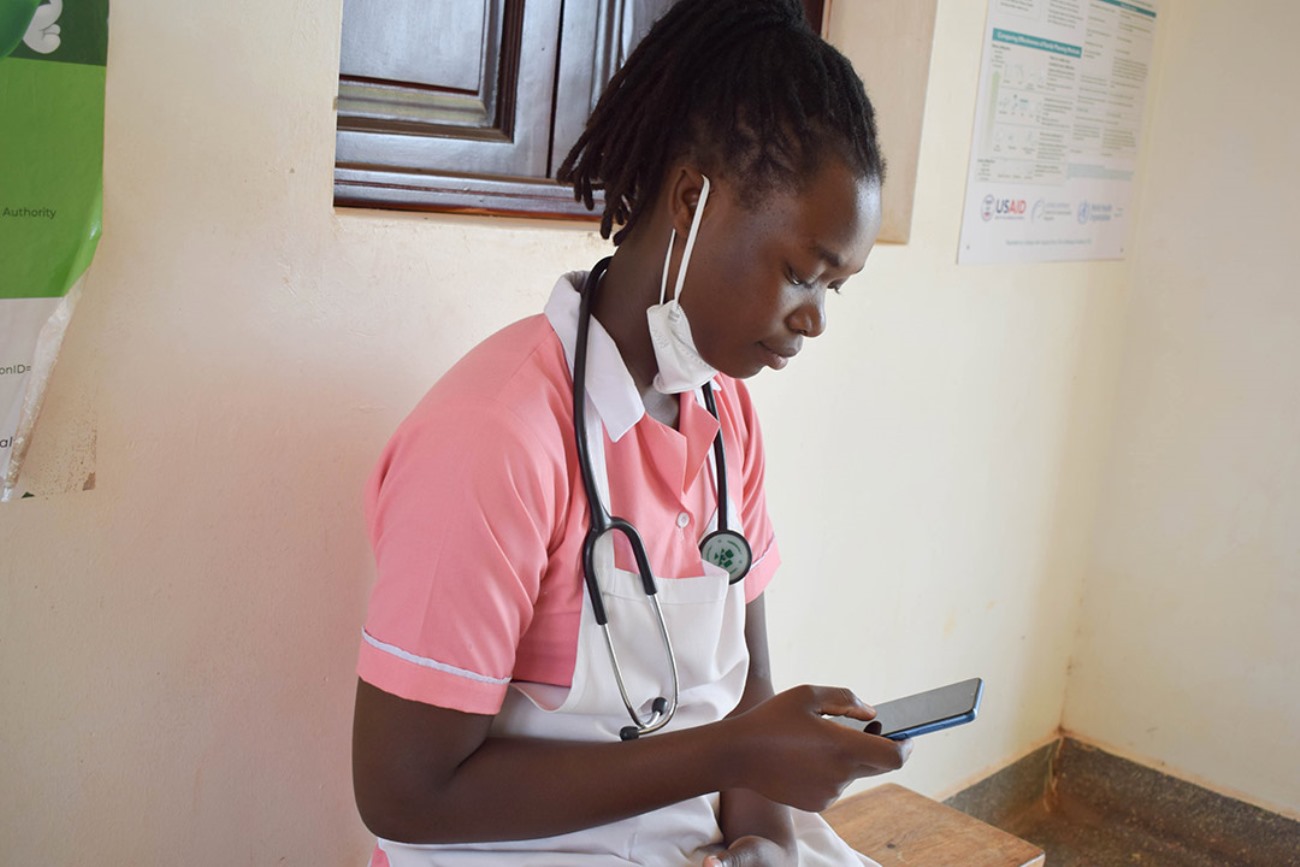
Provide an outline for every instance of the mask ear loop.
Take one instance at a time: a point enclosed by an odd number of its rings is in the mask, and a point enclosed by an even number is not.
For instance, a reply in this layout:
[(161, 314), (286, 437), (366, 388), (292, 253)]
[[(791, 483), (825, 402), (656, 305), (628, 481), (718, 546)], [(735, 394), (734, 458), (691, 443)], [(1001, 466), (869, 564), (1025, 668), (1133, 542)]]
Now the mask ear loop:
[[(674, 290), (674, 300), (679, 302), (688, 266), (697, 237), (703, 210), (709, 194), (711, 184), (707, 176), (700, 174), (703, 182), (689, 232), (681, 264), (678, 272)], [(672, 251), (676, 236), (675, 227), (671, 233), (661, 278), (661, 292), (659, 302), (661, 306), (665, 301), (667, 280)]]
[(675, 228), (672, 228), (670, 236), (670, 240), (665, 257), (661, 279), (661, 291), (659, 301), (659, 305), (663, 305), (665, 301), (668, 272), (671, 260), (671, 256), (676, 237)]

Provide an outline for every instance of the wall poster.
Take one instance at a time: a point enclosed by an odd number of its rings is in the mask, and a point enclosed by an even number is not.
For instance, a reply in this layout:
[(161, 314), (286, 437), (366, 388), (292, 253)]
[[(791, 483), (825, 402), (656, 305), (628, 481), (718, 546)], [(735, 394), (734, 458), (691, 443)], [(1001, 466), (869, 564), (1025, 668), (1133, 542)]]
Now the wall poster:
[(101, 232), (104, 99), (109, 0), (0, 0), (0, 189), (0, 501), (20, 497), (19, 474), (48, 380)]
[(990, 0), (958, 257), (958, 263), (1003, 263), (1123, 258), (1157, 13), (1156, 0)]

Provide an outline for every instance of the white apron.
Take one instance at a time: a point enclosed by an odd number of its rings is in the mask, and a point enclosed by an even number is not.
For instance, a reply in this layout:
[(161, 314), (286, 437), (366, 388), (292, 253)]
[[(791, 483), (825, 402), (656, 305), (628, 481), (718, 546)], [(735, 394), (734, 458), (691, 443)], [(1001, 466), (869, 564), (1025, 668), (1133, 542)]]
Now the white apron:
[[(392, 867), (620, 867), (625, 864), (652, 867), (698, 867), (707, 855), (723, 849), (718, 820), (719, 795), (713, 793), (596, 828), (546, 838), (518, 841), (449, 845), (409, 845), (380, 840), (378, 845)], [(674, 718), (663, 731), (679, 730), (720, 720), (737, 706), (746, 684), (749, 656), (744, 636), (745, 614), (744, 582), (729, 585), (726, 571), (702, 561), (703, 576), (658, 581), (658, 595), (675, 654), (680, 678), (680, 702)], [(585, 593), (571, 688), (514, 682), (491, 728), (491, 737), (518, 736), (617, 743), (620, 730), (631, 722), (619, 693), (600, 627), (596, 624), (589, 597)], [(596, 546), (595, 562), (612, 636), (630, 698), (643, 701), (638, 710), (644, 720), (652, 701), (671, 689), (671, 676), (653, 612), (636, 573), (615, 569), (613, 543), (608, 534)], [(878, 864), (852, 851), (817, 814), (793, 811), (802, 867), (859, 867)], [(589, 397), (586, 406), (587, 432), (593, 474), (602, 501), (610, 503), (605, 458), (605, 431)], [(729, 526), (741, 526), (733, 505), (730, 509)], [(716, 529), (716, 513), (706, 533)]]

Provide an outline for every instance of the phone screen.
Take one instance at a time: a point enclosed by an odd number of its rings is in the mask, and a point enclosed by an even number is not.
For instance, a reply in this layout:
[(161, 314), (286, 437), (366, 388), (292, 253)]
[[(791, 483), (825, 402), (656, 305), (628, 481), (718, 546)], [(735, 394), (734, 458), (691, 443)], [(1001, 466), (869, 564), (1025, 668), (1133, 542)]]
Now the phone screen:
[(877, 717), (864, 728), (869, 733), (876, 734), (896, 740), (952, 727), (975, 719), (982, 695), (983, 682), (979, 677), (876, 705)]

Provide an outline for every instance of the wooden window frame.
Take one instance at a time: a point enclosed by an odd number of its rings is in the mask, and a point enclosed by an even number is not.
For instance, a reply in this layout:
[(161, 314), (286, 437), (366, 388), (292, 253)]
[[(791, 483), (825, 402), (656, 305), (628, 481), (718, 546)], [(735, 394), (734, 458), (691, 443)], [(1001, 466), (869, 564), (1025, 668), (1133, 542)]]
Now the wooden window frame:
[[(565, 149), (580, 134), (586, 115), (618, 64), (621, 45), (614, 37), (629, 0), (526, 0), (533, 17), (525, 15), (525, 0), (481, 0), (487, 9), (499, 2), (501, 43), (541, 38), (555, 43), (549, 84), (538, 87), (538, 59), (505, 49), (495, 56), (486, 48), (484, 66), (496, 68), (495, 78), (484, 71), (484, 81), (500, 82), (496, 90), (484, 86), (475, 97), (434, 97), (401, 83), (349, 78), (341, 71), (334, 186), (335, 206), (590, 221), (599, 220), (603, 207), (598, 194), (594, 212), (574, 200), (571, 188), (552, 180)], [(845, 49), (869, 87), (889, 168), (880, 241), (905, 243), (908, 239), (937, 0), (804, 0), (812, 24), (832, 42), (836, 31), (873, 34), (869, 45), (849, 45)], [(449, 117), (454, 127), (459, 117), (471, 119), (457, 127), (470, 155), (476, 140), (493, 160), (512, 147), (533, 147), (534, 155), (526, 169), (492, 173), (437, 168), (440, 142), (445, 157)], [(550, 112), (545, 130), (523, 123), (519, 96), (513, 86), (522, 79), (532, 86), (527, 98), (546, 101)], [(342, 110), (359, 96), (399, 104), (405, 119), (365, 117)], [(585, 2), (597, 16), (562, 15), (565, 8), (581, 8)], [(473, 155), (450, 161), (456, 167), (485, 164)], [(565, 52), (581, 51), (582, 62), (561, 64)], [(556, 111), (564, 105), (583, 106), (581, 111)]]

